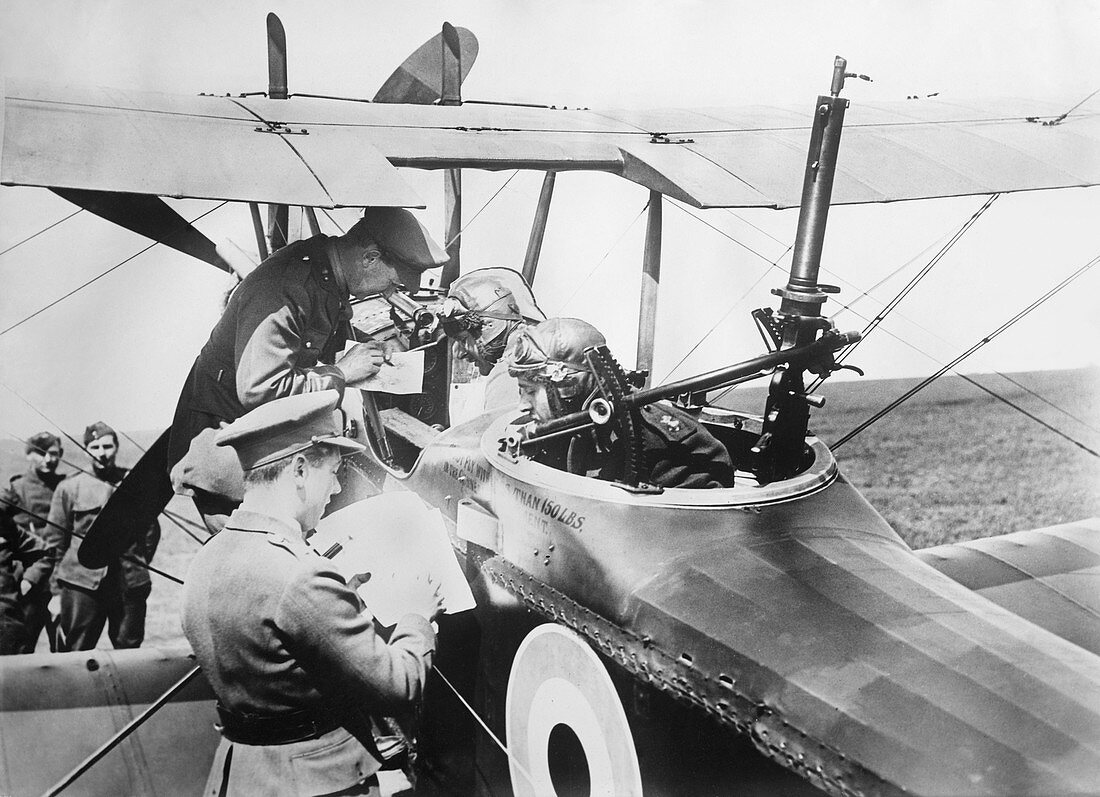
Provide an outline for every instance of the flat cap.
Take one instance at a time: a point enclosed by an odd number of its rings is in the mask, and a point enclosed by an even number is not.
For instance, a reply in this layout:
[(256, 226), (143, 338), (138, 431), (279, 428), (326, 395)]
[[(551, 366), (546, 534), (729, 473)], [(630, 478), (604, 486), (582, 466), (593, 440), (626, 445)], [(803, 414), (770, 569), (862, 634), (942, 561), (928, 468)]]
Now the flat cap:
[(337, 410), (340, 394), (335, 389), (301, 394), (275, 399), (252, 410), (216, 433), (214, 437), (215, 445), (234, 447), (242, 467), (246, 471), (270, 464), (305, 450), (316, 444), (324, 444), (339, 447), (349, 453), (365, 450), (365, 446), (343, 435), (341, 412)]
[(363, 217), (349, 230), (348, 235), (360, 239), (369, 238), (394, 260), (421, 271), (441, 266), (449, 261), (449, 255), (432, 237), (424, 225), (407, 209), (399, 208), (378, 207), (365, 209)]

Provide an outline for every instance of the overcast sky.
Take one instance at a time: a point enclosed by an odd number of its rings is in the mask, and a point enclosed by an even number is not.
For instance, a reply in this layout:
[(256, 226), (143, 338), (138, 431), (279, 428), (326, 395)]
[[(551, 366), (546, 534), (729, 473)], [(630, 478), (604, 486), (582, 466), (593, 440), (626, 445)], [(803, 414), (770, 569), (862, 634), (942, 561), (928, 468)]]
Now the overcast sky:
[[(948, 98), (1019, 96), (1076, 103), (1100, 87), (1100, 7), (1094, 2), (541, 2), (415, 3), (331, 2), (4, 2), (0, 6), (0, 71), (4, 76), (187, 93), (256, 91), (266, 88), (265, 14), (276, 11), (287, 29), (290, 91), (369, 97), (403, 59), (447, 20), (477, 34), (481, 53), (462, 91), (467, 98), (603, 107), (641, 107), (805, 103), (827, 90), (834, 54), (876, 82), (851, 82), (845, 93), (853, 103), (935, 93)], [(95, 419), (133, 430), (167, 426), (182, 379), (215, 320), (228, 280), (214, 269), (157, 246), (0, 338), (0, 434), (25, 434), (51, 425), (12, 392), (73, 433)], [(853, 360), (875, 378), (930, 373), (1100, 252), (1096, 228), (1099, 188), (1003, 196)], [(767, 291), (786, 282), (766, 261), (779, 257), (794, 237), (797, 211), (708, 211), (709, 229), (670, 204), (667, 208), (655, 373), (679, 378), (761, 353), (748, 311), (775, 303)], [(567, 174), (559, 177), (536, 293), (547, 313), (582, 316), (602, 327), (623, 362), (633, 363), (646, 190), (610, 176)], [(979, 197), (833, 209), (825, 245), (823, 281), (844, 285), (843, 302), (901, 268), (875, 295), (885, 302), (982, 203)], [(82, 212), (0, 256), (0, 330), (7, 327), (141, 250), (149, 242)], [(1095, 271), (965, 365), (966, 372), (1074, 367), (1097, 363), (1099, 271)], [(521, 265), (541, 174), (466, 174), (463, 266)], [(42, 189), (0, 187), (0, 252), (76, 210)], [(227, 205), (197, 225), (216, 242), (228, 237), (254, 251), (247, 207)], [(410, 177), (430, 206), (422, 217), (440, 231), (439, 176), (418, 172)], [(188, 218), (212, 207), (212, 203), (180, 202), (175, 205)], [(843, 312), (837, 325), (858, 330), (863, 319)], [(878, 307), (868, 298), (854, 308), (866, 314)], [(778, 168), (802, 169), (802, 156)]]

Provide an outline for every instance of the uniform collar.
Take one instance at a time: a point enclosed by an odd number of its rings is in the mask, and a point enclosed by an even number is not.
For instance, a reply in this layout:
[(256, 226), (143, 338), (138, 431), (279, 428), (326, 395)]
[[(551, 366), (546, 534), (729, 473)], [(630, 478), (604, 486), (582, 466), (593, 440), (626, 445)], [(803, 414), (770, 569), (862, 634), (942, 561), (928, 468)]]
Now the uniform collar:
[(270, 533), (282, 537), (291, 542), (305, 545), (299, 527), (279, 518), (248, 510), (237, 509), (231, 514), (224, 529), (258, 533)]
[(336, 244), (336, 239), (328, 236), (325, 242), (327, 267), (332, 281), (338, 294), (346, 304), (350, 299), (350, 291), (343, 270), (343, 266), (339, 248)]

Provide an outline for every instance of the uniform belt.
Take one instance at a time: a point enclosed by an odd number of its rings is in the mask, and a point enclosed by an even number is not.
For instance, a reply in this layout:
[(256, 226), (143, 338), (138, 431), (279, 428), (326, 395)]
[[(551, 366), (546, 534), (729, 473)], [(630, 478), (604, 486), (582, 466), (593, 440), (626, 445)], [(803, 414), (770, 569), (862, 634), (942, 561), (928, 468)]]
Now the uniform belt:
[(268, 715), (241, 713), (226, 708), (219, 703), (215, 706), (220, 720), (216, 727), (225, 738), (232, 742), (249, 745), (279, 745), (319, 738), (341, 726), (337, 720), (304, 709), (295, 711)]

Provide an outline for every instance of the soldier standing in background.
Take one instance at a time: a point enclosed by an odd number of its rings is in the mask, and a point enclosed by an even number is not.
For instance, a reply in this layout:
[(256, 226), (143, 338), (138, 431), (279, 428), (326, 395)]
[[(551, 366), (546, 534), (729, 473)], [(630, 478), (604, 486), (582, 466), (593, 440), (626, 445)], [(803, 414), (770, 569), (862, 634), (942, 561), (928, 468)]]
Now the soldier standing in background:
[[(26, 472), (12, 476), (0, 497), (0, 512), (8, 514), (21, 532), (21, 539), (29, 535), (44, 541), (47, 537), (45, 527), (53, 495), (58, 485), (66, 476), (56, 472), (64, 451), (59, 437), (45, 430), (27, 439), (25, 451), (28, 464)], [(42, 630), (50, 621), (49, 601), (56, 588), (51, 593), (50, 574), (53, 570), (52, 561), (44, 563), (45, 577), (41, 578), (41, 568), (25, 571), (19, 583), (20, 593), (17, 600), (25, 630), (25, 638), (16, 652), (33, 653)], [(52, 651), (56, 645), (52, 632), (49, 640)]]
[(137, 648), (144, 640), (146, 605), (151, 589), (151, 581), (146, 565), (152, 560), (160, 539), (160, 526), (155, 520), (144, 535), (135, 540), (126, 552), (103, 568), (87, 568), (80, 564), (77, 555), (81, 541), (97, 515), (128, 471), (114, 464), (118, 449), (117, 433), (101, 421), (86, 427), (83, 439), (85, 448), (92, 459), (93, 474), (79, 473), (68, 478), (59, 485), (53, 497), (45, 533), (58, 561), (55, 575), (61, 597), (60, 633), (64, 650), (87, 650), (95, 647), (106, 623), (109, 640), (115, 648)]

